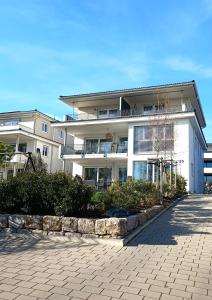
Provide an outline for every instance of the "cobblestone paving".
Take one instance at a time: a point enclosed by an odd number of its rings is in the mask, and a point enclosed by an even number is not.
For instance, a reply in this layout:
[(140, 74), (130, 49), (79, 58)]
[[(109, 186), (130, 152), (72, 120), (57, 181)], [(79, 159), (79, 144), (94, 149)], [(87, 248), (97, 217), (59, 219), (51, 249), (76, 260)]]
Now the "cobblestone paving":
[(191, 299), (206, 300), (212, 299), (212, 275), (211, 271), (212, 257), (212, 196), (190, 196), (165, 213), (157, 220), (149, 226), (127, 246), (123, 248), (103, 245), (67, 242), (69, 243), (56, 243), (51, 241), (38, 239), (26, 234), (0, 235), (0, 299), (31, 300), (39, 299), (64, 300), (72, 299), (107, 300), (127, 299), (132, 300), (146, 300), (150, 299), (171, 300)]

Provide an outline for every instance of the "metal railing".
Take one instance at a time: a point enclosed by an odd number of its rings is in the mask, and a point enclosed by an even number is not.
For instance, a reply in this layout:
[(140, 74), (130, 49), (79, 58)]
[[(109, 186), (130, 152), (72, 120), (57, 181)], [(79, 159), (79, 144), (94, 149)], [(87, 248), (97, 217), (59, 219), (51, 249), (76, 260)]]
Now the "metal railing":
[(172, 113), (185, 112), (189, 112), (193, 111), (193, 108), (189, 107), (185, 107), (183, 110), (181, 105), (178, 105), (174, 106), (170, 106), (158, 109), (154, 109), (146, 111), (142, 109), (135, 109), (121, 110), (123, 111), (117, 110), (117, 113), (113, 114), (108, 114), (105, 116), (100, 116), (97, 112), (96, 114), (82, 113), (75, 113), (71, 115), (66, 115), (66, 121), (71, 122), (75, 121), (92, 120), (102, 120), (106, 119), (123, 118), (129, 117), (148, 116), (160, 114)]
[(127, 153), (128, 149), (128, 144), (127, 142), (123, 143), (119, 143), (107, 142), (103, 144), (98, 144), (90, 145), (88, 146), (84, 144), (77, 144), (71, 145), (61, 146), (61, 155), (77, 155), (96, 154), (101, 154), (120, 153)]

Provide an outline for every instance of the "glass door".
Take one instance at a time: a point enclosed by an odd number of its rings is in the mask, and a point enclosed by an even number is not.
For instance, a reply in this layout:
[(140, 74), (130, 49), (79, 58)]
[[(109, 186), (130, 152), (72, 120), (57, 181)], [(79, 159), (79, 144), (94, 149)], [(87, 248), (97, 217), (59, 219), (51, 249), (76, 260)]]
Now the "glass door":
[(119, 182), (122, 184), (127, 181), (127, 167), (120, 167), (119, 170)]
[(86, 167), (84, 171), (84, 176), (85, 180), (94, 180), (96, 184), (97, 180), (97, 168), (88, 168)]
[(98, 152), (98, 139), (87, 139), (86, 142), (86, 154), (97, 154)]

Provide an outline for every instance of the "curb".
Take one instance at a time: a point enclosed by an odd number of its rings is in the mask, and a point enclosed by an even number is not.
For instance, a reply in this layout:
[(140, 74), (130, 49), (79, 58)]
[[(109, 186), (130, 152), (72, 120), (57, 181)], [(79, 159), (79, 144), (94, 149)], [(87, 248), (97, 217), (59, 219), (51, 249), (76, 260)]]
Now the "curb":
[(122, 246), (126, 246), (127, 244), (128, 243), (134, 238), (148, 226), (161, 216), (164, 213), (170, 209), (174, 206), (179, 202), (184, 199), (187, 198), (187, 195), (185, 195), (181, 197), (176, 199), (174, 202), (167, 207), (163, 209), (157, 214), (152, 218), (145, 223), (145, 224), (138, 227), (131, 233), (130, 233), (124, 238), (120, 240), (122, 242)]

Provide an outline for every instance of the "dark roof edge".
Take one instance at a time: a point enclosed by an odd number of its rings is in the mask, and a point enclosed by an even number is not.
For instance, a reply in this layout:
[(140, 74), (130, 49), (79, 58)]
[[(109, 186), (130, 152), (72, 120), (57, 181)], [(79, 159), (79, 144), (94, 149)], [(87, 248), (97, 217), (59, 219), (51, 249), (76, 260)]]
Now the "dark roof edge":
[(140, 87), (128, 89), (124, 89), (100, 92), (89, 93), (81, 94), (77, 94), (66, 96), (59, 96), (60, 101), (61, 100), (64, 99), (64, 100), (69, 98), (86, 97), (99, 96), (116, 93), (130, 92), (147, 90), (152, 89), (164, 88), (171, 87), (175, 87), (188, 85), (192, 85), (196, 82), (193, 80), (191, 81), (190, 81), (179, 83), (166, 84), (160, 85), (156, 85), (144, 87)]
[(206, 122), (203, 111), (202, 106), (200, 100), (200, 99), (197, 88), (195, 80), (193, 80), (193, 84), (196, 96), (197, 101), (200, 109), (201, 115), (202, 113), (202, 118), (204, 122), (204, 127), (206, 127)]

